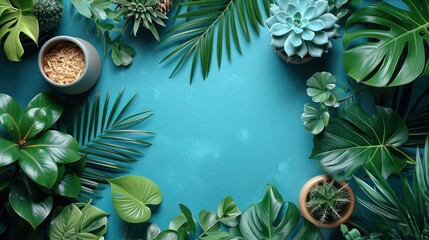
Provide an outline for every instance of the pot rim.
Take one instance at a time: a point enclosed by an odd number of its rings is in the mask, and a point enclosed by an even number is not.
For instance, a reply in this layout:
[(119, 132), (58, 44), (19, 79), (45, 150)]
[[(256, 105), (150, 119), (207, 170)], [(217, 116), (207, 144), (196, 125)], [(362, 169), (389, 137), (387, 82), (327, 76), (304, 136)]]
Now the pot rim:
[[(63, 35), (61, 35), (52, 38), (45, 42), (42, 47), (39, 53), (38, 57), (38, 61), (39, 67), (44, 78), (51, 84), (57, 87), (70, 87), (78, 84), (84, 77), (88, 71), (89, 67), (89, 54), (85, 47), (80, 41), (85, 41), (85, 40), (75, 37)], [(43, 59), (47, 52), (51, 50), (56, 44), (62, 43), (63, 42), (71, 42), (77, 45), (82, 51), (84, 55), (84, 59), (85, 65), (83, 70), (81, 74), (77, 79), (70, 83), (64, 84), (58, 83), (50, 79), (46, 74), (43, 69)]]
[(344, 212), (341, 219), (338, 220), (331, 223), (321, 223), (311, 215), (306, 206), (307, 197), (310, 189), (316, 185), (322, 182), (326, 179), (333, 179), (333, 178), (326, 174), (321, 174), (323, 175), (318, 175), (312, 178), (306, 182), (302, 188), (300, 193), (298, 202), (301, 213), (306, 219), (318, 227), (323, 228), (335, 228), (348, 221), (348, 219), (352, 216), (355, 206), (355, 197), (353, 192), (349, 184), (344, 181), (340, 181), (334, 180), (334, 181), (342, 186), (345, 186), (345, 189), (348, 193), (350, 201)]

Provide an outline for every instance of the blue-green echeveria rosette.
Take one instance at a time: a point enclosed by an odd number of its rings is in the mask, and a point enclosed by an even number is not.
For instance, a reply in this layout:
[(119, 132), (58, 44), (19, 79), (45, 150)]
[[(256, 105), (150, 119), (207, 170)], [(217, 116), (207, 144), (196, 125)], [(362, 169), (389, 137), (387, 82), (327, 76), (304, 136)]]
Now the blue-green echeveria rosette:
[(319, 57), (330, 48), (332, 47), (331, 39), (337, 36), (337, 17), (329, 13), (328, 0), (276, 0), (277, 4), (271, 4), (270, 10), (271, 16), (266, 21), (272, 37), (271, 45), (279, 50), (284, 50), (287, 56), (291, 57), (298, 56), (303, 59), (306, 56)]

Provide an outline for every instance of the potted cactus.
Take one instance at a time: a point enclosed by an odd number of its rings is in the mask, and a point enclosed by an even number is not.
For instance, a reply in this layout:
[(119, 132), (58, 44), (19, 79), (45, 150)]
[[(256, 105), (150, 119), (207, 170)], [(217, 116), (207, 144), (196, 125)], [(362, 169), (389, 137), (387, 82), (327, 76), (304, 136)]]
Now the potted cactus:
[(0, 40), (5, 40), (3, 41), (5, 56), (11, 61), (20, 61), (24, 53), (36, 49), (37, 45), (47, 40), (50, 34), (58, 27), (62, 14), (63, 9), (62, 0), (0, 0), (0, 6), (3, 6), (0, 10)]
[(319, 175), (309, 180), (302, 188), (299, 198), (299, 207), (302, 214), (305, 218), (320, 228), (335, 228), (346, 222), (352, 215), (355, 205), (355, 201), (354, 194), (350, 186), (345, 181), (337, 181), (326, 175)]
[(337, 31), (338, 26), (336, 23), (338, 18), (330, 12), (329, 4), (327, 0), (309, 0), (305, 1), (299, 0), (276, 0), (275, 4), (271, 4), (270, 11), (271, 15), (266, 21), (272, 38), (271, 43), (278, 55), (286, 61), (292, 63), (303, 63), (308, 61), (315, 57), (320, 57), (332, 47), (332, 39), (338, 36)]

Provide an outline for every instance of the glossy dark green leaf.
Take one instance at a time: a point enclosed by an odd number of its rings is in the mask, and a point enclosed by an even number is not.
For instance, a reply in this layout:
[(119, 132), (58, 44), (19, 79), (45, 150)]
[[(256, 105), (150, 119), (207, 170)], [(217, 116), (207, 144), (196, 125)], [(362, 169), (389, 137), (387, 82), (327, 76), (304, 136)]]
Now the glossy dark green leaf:
[(13, 179), (14, 169), (12, 166), (6, 166), (4, 167), (0, 167), (0, 191), (9, 186)]
[(18, 120), (20, 119), (22, 112), (21, 108), (17, 102), (13, 98), (8, 95), (1, 93), (0, 94), (0, 115), (4, 113), (8, 113), (12, 118), (17, 120), (19, 122)]
[[(292, 235), (300, 219), (300, 214), (298, 209), (294, 203), (284, 200), (274, 185), (268, 185), (266, 191), (264, 198), (259, 203), (251, 205), (249, 208), (244, 211), (240, 219), (239, 229), (244, 239), (256, 239), (279, 240), (283, 240)], [(287, 208), (284, 212), (282, 209), (286, 203)], [(315, 238), (312, 239), (317, 239), (317, 233)]]
[(34, 228), (40, 225), (47, 217), (51, 211), (53, 204), (53, 199), (51, 195), (47, 195), (39, 190), (37, 186), (24, 177), (22, 181), (16, 181), (10, 189), (9, 202), (16, 213), (30, 224)]
[(78, 197), (79, 194), (81, 189), (81, 184), (79, 176), (75, 173), (71, 171), (66, 171), (65, 175), (64, 176), (61, 180), (59, 184), (53, 189), (54, 192), (62, 196), (68, 197), (70, 198), (74, 198)]
[(38, 148), (27, 148), (20, 151), (19, 165), (26, 175), (35, 182), (40, 185), (48, 188), (52, 187), (56, 181), (58, 174), (58, 170), (57, 165), (55, 162), (46, 150)]
[(183, 204), (179, 204), (180, 209), (182, 213), (185, 217), (189, 226), (191, 231), (192, 231), (195, 236), (196, 234), (196, 225), (192, 215), (192, 213), (189, 208), (185, 205)]
[(54, 130), (49, 130), (42, 133), (40, 137), (28, 144), (25, 149), (32, 148), (42, 149), (50, 153), (49, 154), (56, 163), (62, 164), (66, 164), (75, 162), (80, 159), (79, 150), (79, 145), (76, 140), (71, 136), (67, 134)]
[(80, 209), (73, 204), (72, 204), (65, 207), (58, 216), (57, 216), (50, 222), (49, 231), (49, 239), (54, 240), (75, 239), (77, 231), (77, 227), (82, 216)]
[(147, 205), (157, 205), (161, 203), (162, 197), (159, 187), (155, 183), (148, 179), (140, 176), (125, 176), (119, 178), (108, 180), (112, 188), (112, 198), (113, 204), (117, 213), (124, 221), (132, 223), (139, 223), (147, 221), (151, 216), (151, 210)]
[(232, 197), (228, 196), (229, 197), (224, 198), (218, 206), (217, 211), (217, 215), (222, 223), (230, 227), (234, 227), (237, 226), (238, 222), (238, 218), (241, 214), (241, 213), (238, 207), (234, 201)]
[(42, 131), (46, 125), (47, 117), (46, 113), (43, 109), (37, 108), (32, 108), (25, 112), (22, 117), (20, 123), (19, 121), (19, 126), (21, 137), (20, 141), (27, 141), (31, 139)]
[[(378, 87), (403, 85), (413, 81), (420, 76), (429, 74), (429, 63), (427, 54), (429, 39), (429, 14), (427, 1), (413, 0), (402, 0), (408, 7), (408, 9), (403, 9), (392, 5), (386, 2), (376, 3), (371, 5), (357, 10), (349, 17), (346, 23), (346, 32), (343, 38), (343, 44), (345, 48), (344, 57), (344, 63), (347, 74), (357, 81), (369, 85)], [(364, 25), (364, 27), (355, 27)]]
[(13, 163), (14, 162), (20, 157), (20, 150), (19, 145), (5, 138), (1, 137), (0, 138), (0, 167), (6, 166)]
[(328, 174), (338, 179), (348, 179), (359, 168), (363, 166), (367, 167), (371, 164), (387, 178), (390, 175), (398, 172), (406, 165), (407, 161), (413, 162), (413, 160), (397, 148), (406, 143), (408, 136), (408, 130), (400, 116), (394, 111), (390, 109), (377, 106), (375, 114), (371, 115), (365, 112), (357, 103), (347, 108), (341, 118), (333, 119), (325, 130), (321, 134), (314, 136), (314, 147), (312, 151), (311, 157), (319, 160), (320, 167)]
[(22, 138), (21, 133), (19, 127), (19, 123), (20, 119), (14, 119), (11, 115), (7, 113), (4, 113), (0, 115), (0, 123), (7, 134), (12, 138), (14, 142), (18, 143)]
[(40, 108), (44, 110), (46, 114), (46, 124), (43, 130), (46, 130), (52, 126), (59, 119), (62, 114), (63, 110), (63, 107), (60, 100), (56, 94), (48, 92), (42, 92), (37, 95), (28, 103), (27, 107), (27, 111), (32, 108)]

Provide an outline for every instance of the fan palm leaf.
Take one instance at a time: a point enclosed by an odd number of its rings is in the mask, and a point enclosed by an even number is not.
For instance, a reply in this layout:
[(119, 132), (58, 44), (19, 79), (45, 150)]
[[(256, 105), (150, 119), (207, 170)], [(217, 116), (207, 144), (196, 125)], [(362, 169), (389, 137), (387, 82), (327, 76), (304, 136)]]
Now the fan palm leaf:
[(108, 178), (112, 178), (114, 173), (123, 172), (127, 171), (130, 164), (134, 162), (143, 155), (141, 148), (152, 145), (143, 139), (154, 133), (137, 129), (136, 125), (141, 123), (152, 115), (149, 111), (145, 110), (134, 114), (129, 113), (131, 105), (136, 101), (137, 94), (133, 95), (130, 99), (123, 103), (123, 96), (124, 88), (122, 88), (114, 100), (113, 104), (110, 104), (111, 100), (111, 92), (109, 89), (103, 99), (99, 90), (92, 100), (87, 99), (77, 108), (70, 107), (65, 111), (64, 126), (66, 132), (75, 137), (81, 146), (80, 151), (82, 158), (80, 162), (80, 175), (82, 186), (81, 197), (98, 195), (97, 189), (103, 188), (103, 183), (106, 183)]
[[(192, 82), (198, 63), (200, 64), (203, 80), (208, 77), (211, 67), (214, 46), (216, 45), (216, 52), (218, 69), (221, 67), (223, 51), (225, 48), (228, 59), (231, 61), (231, 49), (234, 41), (235, 48), (242, 53), (239, 34), (243, 34), (245, 38), (249, 41), (251, 40), (250, 33), (250, 28), (259, 35), (260, 31), (259, 26), (265, 24), (257, 1), (262, 1), (266, 11), (269, 7), (269, 3), (273, 0), (181, 0), (176, 3), (177, 9), (175, 12), (174, 21), (180, 22), (166, 32), (163, 42), (170, 41), (177, 41), (181, 44), (175, 48), (161, 60), (161, 63), (173, 57), (180, 57), (170, 76), (171, 77), (178, 71), (189, 58), (192, 58), (190, 81)], [(181, 11), (184, 7), (186, 11)]]

